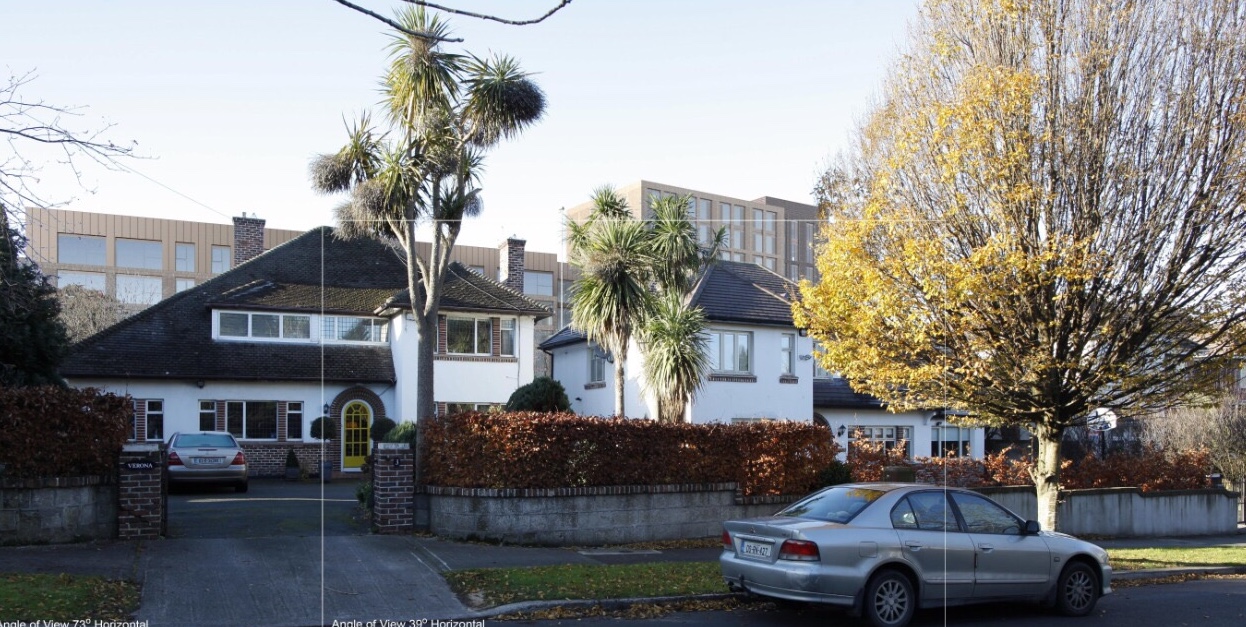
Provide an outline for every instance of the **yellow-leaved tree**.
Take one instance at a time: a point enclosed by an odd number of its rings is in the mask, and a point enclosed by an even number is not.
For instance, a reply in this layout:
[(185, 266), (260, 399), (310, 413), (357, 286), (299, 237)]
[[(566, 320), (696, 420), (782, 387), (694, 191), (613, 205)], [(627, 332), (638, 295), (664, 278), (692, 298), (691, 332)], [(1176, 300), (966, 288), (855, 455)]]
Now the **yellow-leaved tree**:
[(1246, 315), (1246, 181), (1243, 164), (1246, 131), (1246, 0), (1172, 0), (1167, 2), (1075, 0), (935, 0), (925, 3), (909, 44), (852, 145), (824, 175), (817, 190), (826, 222), (818, 257), (819, 283), (802, 283), (794, 314), (821, 344), (820, 363), (896, 409), (953, 406), (989, 423), (1026, 426), (1040, 442), (1035, 475), (1041, 526), (1056, 529), (1061, 434), (1101, 406), (1132, 417), (1185, 403), (1216, 382), (1226, 360), (1242, 353)]

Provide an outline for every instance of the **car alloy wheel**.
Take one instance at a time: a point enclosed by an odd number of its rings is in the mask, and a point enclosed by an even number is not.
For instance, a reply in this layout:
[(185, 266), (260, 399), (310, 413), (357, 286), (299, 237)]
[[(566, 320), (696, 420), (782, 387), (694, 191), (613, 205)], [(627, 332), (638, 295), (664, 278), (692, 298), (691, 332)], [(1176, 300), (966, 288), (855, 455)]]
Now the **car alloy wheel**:
[(895, 571), (884, 571), (873, 578), (867, 588), (866, 599), (866, 615), (870, 622), (877, 627), (901, 627), (908, 624), (915, 612), (914, 601), (914, 594), (911, 582), (903, 575)]
[(1098, 599), (1097, 579), (1091, 568), (1082, 562), (1073, 562), (1066, 567), (1059, 577), (1057, 607), (1061, 613), (1070, 616), (1084, 616), (1092, 611)]

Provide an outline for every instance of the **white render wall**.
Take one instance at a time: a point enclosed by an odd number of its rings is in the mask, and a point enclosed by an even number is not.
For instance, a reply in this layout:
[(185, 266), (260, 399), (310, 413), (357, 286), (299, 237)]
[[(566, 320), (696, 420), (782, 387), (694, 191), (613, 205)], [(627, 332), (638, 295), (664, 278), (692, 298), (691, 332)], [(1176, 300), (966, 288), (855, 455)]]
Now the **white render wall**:
[[(585, 341), (552, 349), (553, 367), (552, 378), (561, 382), (570, 401), (572, 411), (580, 415), (595, 416), (614, 416), (614, 364), (606, 362), (604, 387), (585, 389), (589, 377), (590, 357), (590, 344)], [(633, 342), (626, 367), (625, 378), (625, 412), (630, 417), (648, 417), (657, 415), (640, 395), (639, 374), (643, 365), (643, 359)]]
[[(854, 426), (882, 426), (911, 427), (913, 432), (911, 448), (914, 457), (929, 457), (932, 432), (936, 418), (936, 411), (919, 411), (894, 413), (881, 409), (846, 409), (815, 407), (815, 411), (825, 417), (841, 449), (841, 460), (845, 457), (850, 433)], [(982, 459), (985, 448), (985, 431), (981, 428), (973, 428), (970, 437), (970, 456), (976, 459)], [(838, 436), (838, 430), (841, 425), (848, 429), (844, 436)]]
[[(305, 441), (311, 441), (310, 428), (311, 421), (322, 415), (322, 408), (344, 390), (354, 385), (333, 383), (322, 386), (317, 382), (295, 383), (220, 381), (205, 381), (203, 389), (189, 381), (73, 379), (68, 382), (76, 388), (94, 387), (118, 394), (128, 394), (136, 399), (159, 399), (164, 401), (164, 430), (166, 438), (176, 431), (199, 431), (199, 401), (205, 400), (272, 401), (296, 401), (304, 403), (303, 427)], [(386, 415), (393, 417), (392, 411), (395, 401), (393, 386), (366, 386), (377, 394), (385, 405)]]
[[(436, 402), (457, 403), (506, 403), (517, 388), (532, 382), (534, 375), (534, 359), (531, 351), (535, 350), (533, 317), (528, 316), (518, 317), (516, 344), (516, 362), (456, 361), (452, 359), (435, 359), (434, 364), (434, 397)], [(409, 379), (400, 377), (403, 385), (414, 388), (415, 369), (412, 365)], [(414, 321), (409, 335), (415, 336)], [(414, 400), (414, 389), (409, 393)], [(396, 370), (399, 360), (395, 359)]]

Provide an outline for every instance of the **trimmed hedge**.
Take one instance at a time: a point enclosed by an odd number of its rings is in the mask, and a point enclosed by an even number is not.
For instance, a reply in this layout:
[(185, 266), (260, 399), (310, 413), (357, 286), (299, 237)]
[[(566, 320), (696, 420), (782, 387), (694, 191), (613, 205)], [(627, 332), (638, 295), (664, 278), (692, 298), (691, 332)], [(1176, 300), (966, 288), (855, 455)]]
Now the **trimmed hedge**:
[(4, 476), (23, 478), (93, 475), (110, 475), (114, 472), (120, 450), (130, 434), (130, 417), (133, 412), (130, 397), (104, 394), (94, 388), (78, 389), (43, 386), (23, 388), (0, 388), (0, 462), (6, 465)]
[(429, 419), (425, 425), (425, 476), (430, 485), (449, 487), (510, 489), (737, 482), (743, 495), (804, 494), (820, 486), (819, 475), (833, 460), (838, 450), (828, 430), (808, 423), (770, 422), (729, 425), (663, 424), (653, 420), (585, 417), (569, 414), (514, 412), (501, 414), (467, 413)]

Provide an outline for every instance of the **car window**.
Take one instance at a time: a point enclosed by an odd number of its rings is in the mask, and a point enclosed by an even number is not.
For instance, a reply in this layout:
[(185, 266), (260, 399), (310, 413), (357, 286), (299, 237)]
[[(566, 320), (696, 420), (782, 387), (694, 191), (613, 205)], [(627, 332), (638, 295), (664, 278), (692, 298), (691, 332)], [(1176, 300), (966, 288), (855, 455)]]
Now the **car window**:
[(912, 493), (907, 497), (916, 519), (917, 528), (922, 530), (945, 531), (959, 531), (959, 525), (951, 509), (943, 492), (932, 491)]
[(963, 518), (968, 532), (977, 533), (1020, 535), (1021, 530), (1021, 522), (1004, 508), (984, 497), (976, 495), (953, 492), (952, 497)]
[(893, 509), (891, 513), (891, 519), (894, 528), (901, 529), (917, 529), (916, 517), (908, 500), (904, 499), (897, 505)]
[(207, 447), (230, 448), (236, 448), (236, 443), (230, 435), (226, 434), (183, 434), (179, 436), (174, 444), (175, 447)]
[(833, 487), (810, 496), (780, 511), (777, 515), (782, 516), (809, 518), (831, 522), (842, 523), (848, 522), (884, 493), (883, 491), (861, 488)]

